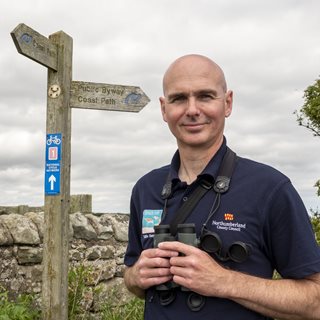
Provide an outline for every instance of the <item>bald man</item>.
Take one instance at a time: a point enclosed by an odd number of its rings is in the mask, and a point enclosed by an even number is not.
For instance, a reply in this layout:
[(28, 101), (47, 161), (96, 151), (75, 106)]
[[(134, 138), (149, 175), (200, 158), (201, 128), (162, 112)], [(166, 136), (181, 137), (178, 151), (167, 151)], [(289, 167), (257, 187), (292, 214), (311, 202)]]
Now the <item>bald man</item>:
[[(236, 156), (229, 189), (224, 194), (210, 187), (182, 223), (193, 228), (198, 241), (197, 245), (183, 241), (175, 234), (163, 241), (156, 243), (154, 234), (159, 225), (171, 225), (179, 208), (190, 198), (204, 179), (215, 182), (222, 166), (224, 155), (229, 152), (224, 134), (225, 120), (232, 113), (233, 92), (227, 89), (225, 77), (221, 68), (209, 58), (198, 55), (188, 55), (179, 58), (170, 65), (163, 78), (163, 95), (160, 99), (162, 116), (176, 140), (178, 148), (172, 159), (171, 164), (152, 171), (140, 178), (132, 190), (128, 246), (125, 257), (126, 270), (124, 278), (127, 288), (137, 296), (145, 299), (145, 319), (159, 320), (170, 319), (180, 320), (197, 319), (242, 320), (261, 319), (320, 319), (320, 251), (315, 239), (309, 217), (301, 199), (287, 177), (269, 166)], [(208, 247), (218, 244), (218, 250), (207, 250), (203, 239), (210, 239)], [(282, 276), (282, 280), (273, 280), (273, 274), (275, 270)]]

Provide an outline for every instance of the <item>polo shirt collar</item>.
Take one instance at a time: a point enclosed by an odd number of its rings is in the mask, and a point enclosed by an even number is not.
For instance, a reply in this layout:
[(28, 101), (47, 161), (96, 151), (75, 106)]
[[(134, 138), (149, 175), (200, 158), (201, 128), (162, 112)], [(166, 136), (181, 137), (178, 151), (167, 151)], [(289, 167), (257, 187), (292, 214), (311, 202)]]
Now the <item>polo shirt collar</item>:
[[(212, 158), (202, 172), (199, 174), (198, 178), (202, 176), (208, 176), (212, 179), (214, 180), (218, 173), (218, 171), (224, 155), (225, 155), (227, 148), (227, 144), (226, 139), (224, 136), (223, 141), (223, 142), (221, 146), (217, 152)], [(175, 182), (176, 183), (180, 181), (178, 174), (179, 169), (180, 165), (180, 159), (179, 150), (177, 150), (174, 155), (171, 162), (170, 171), (171, 180), (174, 186)]]

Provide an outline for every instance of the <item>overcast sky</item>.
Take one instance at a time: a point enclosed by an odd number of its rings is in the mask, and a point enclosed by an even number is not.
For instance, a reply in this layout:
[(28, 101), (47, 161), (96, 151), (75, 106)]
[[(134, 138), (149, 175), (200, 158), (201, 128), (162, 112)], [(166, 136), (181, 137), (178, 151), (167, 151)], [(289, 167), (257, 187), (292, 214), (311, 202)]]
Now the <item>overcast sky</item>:
[(316, 0), (270, 0), (266, 1), (246, 0), (100, 0), (83, 1), (75, 0), (12, 0), (1, 1), (0, 100), (0, 205), (42, 205), (44, 201), (44, 184), (47, 82), (47, 69), (18, 53), (9, 33), (22, 22), (46, 37), (58, 31), (62, 30), (73, 38), (73, 80), (139, 86), (152, 101), (139, 113), (130, 113), (77, 109), (72, 109), (72, 145), (71, 194), (93, 194), (93, 211), (98, 212), (129, 212), (129, 201), (132, 187), (137, 179), (149, 170), (169, 163), (177, 146), (161, 116), (158, 99), (162, 92), (161, 83), (163, 74), (169, 64), (178, 57), (190, 53), (197, 53), (209, 56), (224, 69), (229, 88), (234, 91), (234, 107), (232, 116), (228, 118), (225, 133), (229, 145), (237, 154), (271, 165), (289, 176), (308, 208), (316, 208), (320, 206), (313, 183), (320, 177), (320, 139), (304, 128), (298, 126), (293, 112), (303, 106), (303, 91), (320, 76), (320, 2)]

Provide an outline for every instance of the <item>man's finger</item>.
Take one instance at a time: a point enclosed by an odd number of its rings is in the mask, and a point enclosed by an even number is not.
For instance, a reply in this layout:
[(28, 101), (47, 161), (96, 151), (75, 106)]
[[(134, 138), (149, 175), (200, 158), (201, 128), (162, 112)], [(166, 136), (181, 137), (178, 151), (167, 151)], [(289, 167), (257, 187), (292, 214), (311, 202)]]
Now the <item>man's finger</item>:
[(159, 243), (158, 247), (161, 249), (170, 251), (175, 252), (181, 253), (185, 255), (189, 255), (195, 252), (196, 248), (190, 245), (185, 244), (177, 241), (171, 241), (169, 242), (163, 242)]

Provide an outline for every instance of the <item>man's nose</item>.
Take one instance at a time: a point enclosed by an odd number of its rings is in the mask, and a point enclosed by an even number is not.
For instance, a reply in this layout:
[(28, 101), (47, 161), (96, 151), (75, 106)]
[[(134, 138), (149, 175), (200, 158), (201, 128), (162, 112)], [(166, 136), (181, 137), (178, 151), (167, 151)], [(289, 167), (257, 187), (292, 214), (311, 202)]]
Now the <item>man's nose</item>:
[(200, 112), (197, 101), (196, 101), (195, 97), (189, 97), (188, 101), (187, 102), (187, 107), (186, 114), (189, 116), (195, 116), (200, 114)]

